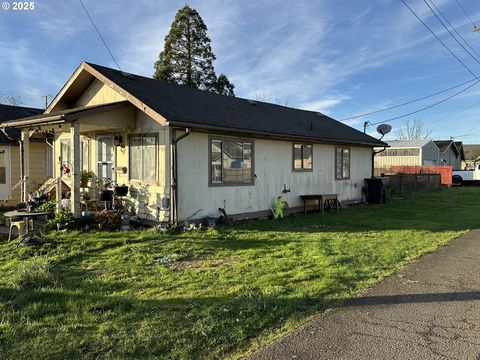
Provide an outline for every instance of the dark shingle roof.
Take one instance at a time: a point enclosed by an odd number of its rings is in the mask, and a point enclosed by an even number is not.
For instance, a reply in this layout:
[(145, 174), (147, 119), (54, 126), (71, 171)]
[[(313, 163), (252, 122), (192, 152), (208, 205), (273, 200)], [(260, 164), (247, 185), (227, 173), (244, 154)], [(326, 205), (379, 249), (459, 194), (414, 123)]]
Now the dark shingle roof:
[(464, 144), (463, 147), (465, 155), (465, 159), (468, 160), (476, 160), (480, 155), (480, 144)]
[[(445, 152), (452, 143), (454, 143), (453, 140), (437, 140), (439, 141), (434, 141), (434, 142), (437, 146), (441, 152)], [(458, 153), (458, 149), (454, 146), (453, 147), (454, 151)]]
[[(2, 123), (22, 118), (34, 116), (43, 113), (44, 110), (35, 108), (24, 107), (20, 106), (8, 105), (0, 104), (0, 123)], [(21, 136), (21, 130), (14, 128), (6, 128), (5, 133), (2, 131), (0, 131), (0, 143), (10, 143), (15, 140), (19, 140)]]
[(274, 136), (285, 136), (315, 140), (379, 146), (386, 144), (351, 127), (320, 113), (292, 108), (268, 103), (221, 95), (216, 94), (170, 83), (123, 72), (98, 65), (88, 63), (96, 70), (162, 116), (166, 118), (168, 122), (178, 126), (199, 127), (256, 133)]

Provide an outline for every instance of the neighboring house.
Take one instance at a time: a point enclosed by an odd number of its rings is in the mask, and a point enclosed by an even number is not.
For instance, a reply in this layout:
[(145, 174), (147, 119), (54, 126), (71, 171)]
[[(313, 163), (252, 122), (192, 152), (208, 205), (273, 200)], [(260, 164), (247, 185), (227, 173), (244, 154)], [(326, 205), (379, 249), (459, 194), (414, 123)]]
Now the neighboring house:
[(439, 141), (434, 141), (440, 151), (439, 156), (439, 165), (447, 166), (451, 165), (453, 170), (459, 170), (461, 167), (461, 154), (456, 144), (453, 140), (437, 140)]
[(462, 169), (466, 169), (473, 170), (475, 167), (475, 163), (480, 161), (480, 144), (465, 144), (464, 146), (463, 144), (464, 156), (464, 160), (462, 163)]
[[(337, 193), (340, 200), (361, 201), (364, 179), (371, 177), (373, 148), (387, 145), (382, 142), (320, 113), (234, 97), (225, 96), (123, 72), (97, 65), (83, 62), (53, 100), (43, 115), (20, 120), (10, 124), (21, 128), (26, 133), (30, 127), (54, 133), (54, 168), (56, 177), (64, 176), (71, 189), (72, 210), (78, 215), (81, 189), (79, 175), (81, 169), (93, 171), (97, 178), (110, 177), (117, 183), (129, 185), (128, 199), (133, 202), (139, 215), (152, 220), (176, 222), (220, 215), (219, 208), (238, 218), (255, 217), (270, 214), (271, 206), (280, 194), (293, 208), (302, 206), (299, 195)], [(71, 164), (71, 173), (65, 177), (60, 170), (60, 163)]]
[(459, 151), (460, 155), (460, 165), (459, 169), (464, 169), (465, 157), (464, 149), (463, 146), (463, 142), (455, 142), (455, 145)]
[[(432, 140), (425, 139), (423, 140), (398, 140), (388, 141), (389, 148), (375, 155), (375, 174), (388, 173), (392, 166), (406, 166), (439, 165), (439, 149)], [(381, 148), (374, 149), (377, 151), (383, 150)]]
[[(0, 130), (0, 202), (14, 204), (21, 201), (22, 189), (22, 185), (20, 182), (22, 178), (22, 165), (20, 159), (20, 147), (21, 133), (20, 129), (8, 127)], [(32, 165), (30, 171), (30, 184), (33, 186), (42, 182), (48, 177), (52, 177), (52, 149), (46, 142), (46, 138), (45, 134), (32, 134), (28, 156)], [(11, 121), (43, 113), (44, 110), (40, 109), (0, 104), (0, 122), (3, 125)]]

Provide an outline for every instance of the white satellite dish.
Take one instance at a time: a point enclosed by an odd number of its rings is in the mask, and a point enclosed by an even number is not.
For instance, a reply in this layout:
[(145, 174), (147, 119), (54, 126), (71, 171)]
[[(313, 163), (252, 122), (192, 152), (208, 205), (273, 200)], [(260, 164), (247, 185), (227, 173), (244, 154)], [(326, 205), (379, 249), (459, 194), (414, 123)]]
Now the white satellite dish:
[(388, 124), (379, 124), (377, 128), (377, 132), (382, 135), (382, 137), (389, 133), (392, 129), (392, 126)]

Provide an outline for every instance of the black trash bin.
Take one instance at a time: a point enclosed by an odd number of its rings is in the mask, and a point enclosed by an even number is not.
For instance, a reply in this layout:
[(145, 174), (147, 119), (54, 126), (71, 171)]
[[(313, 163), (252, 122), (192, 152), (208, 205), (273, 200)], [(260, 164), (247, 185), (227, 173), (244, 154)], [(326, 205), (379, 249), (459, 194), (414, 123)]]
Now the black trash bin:
[(382, 179), (378, 178), (369, 178), (365, 179), (367, 186), (367, 201), (368, 203), (377, 204), (382, 204), (386, 202), (386, 197), (385, 188)]

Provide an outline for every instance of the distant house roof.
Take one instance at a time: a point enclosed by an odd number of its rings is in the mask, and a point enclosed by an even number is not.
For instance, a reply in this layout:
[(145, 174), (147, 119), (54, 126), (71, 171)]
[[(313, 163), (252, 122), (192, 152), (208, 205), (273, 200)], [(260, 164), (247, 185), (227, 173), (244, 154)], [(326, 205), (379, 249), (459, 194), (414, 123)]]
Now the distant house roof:
[(462, 142), (455, 142), (455, 144), (456, 146), (459, 151), (461, 158), (461, 160), (465, 160), (465, 155), (464, 151), (463, 144)]
[[(34, 116), (43, 113), (44, 110), (35, 108), (26, 107), (0, 104), (0, 123), (8, 122), (14, 120), (22, 118)], [(5, 131), (0, 131), (0, 143), (10, 143), (19, 140), (21, 136), (21, 131), (16, 128), (6, 128)]]
[(460, 152), (455, 144), (456, 143), (452, 140), (436, 140), (438, 141), (434, 141), (434, 142), (437, 146), (441, 152), (445, 152), (451, 146), (455, 153), (459, 156)]
[(181, 86), (167, 82), (123, 72), (95, 64), (86, 63), (105, 77), (165, 118), (172, 125), (210, 130), (235, 131), (262, 135), (298, 138), (307, 140), (359, 144), (373, 146), (385, 146), (383, 142), (351, 127), (318, 112), (292, 108), (264, 102), (216, 94), (211, 92), (199, 90), (186, 86)]
[(393, 148), (420, 148), (427, 144), (427, 143), (431, 142), (431, 140), (425, 139), (417, 139), (415, 140), (396, 140), (388, 141), (388, 145)]
[(480, 144), (464, 144), (463, 147), (465, 155), (465, 160), (476, 160), (479, 156), (480, 158)]

